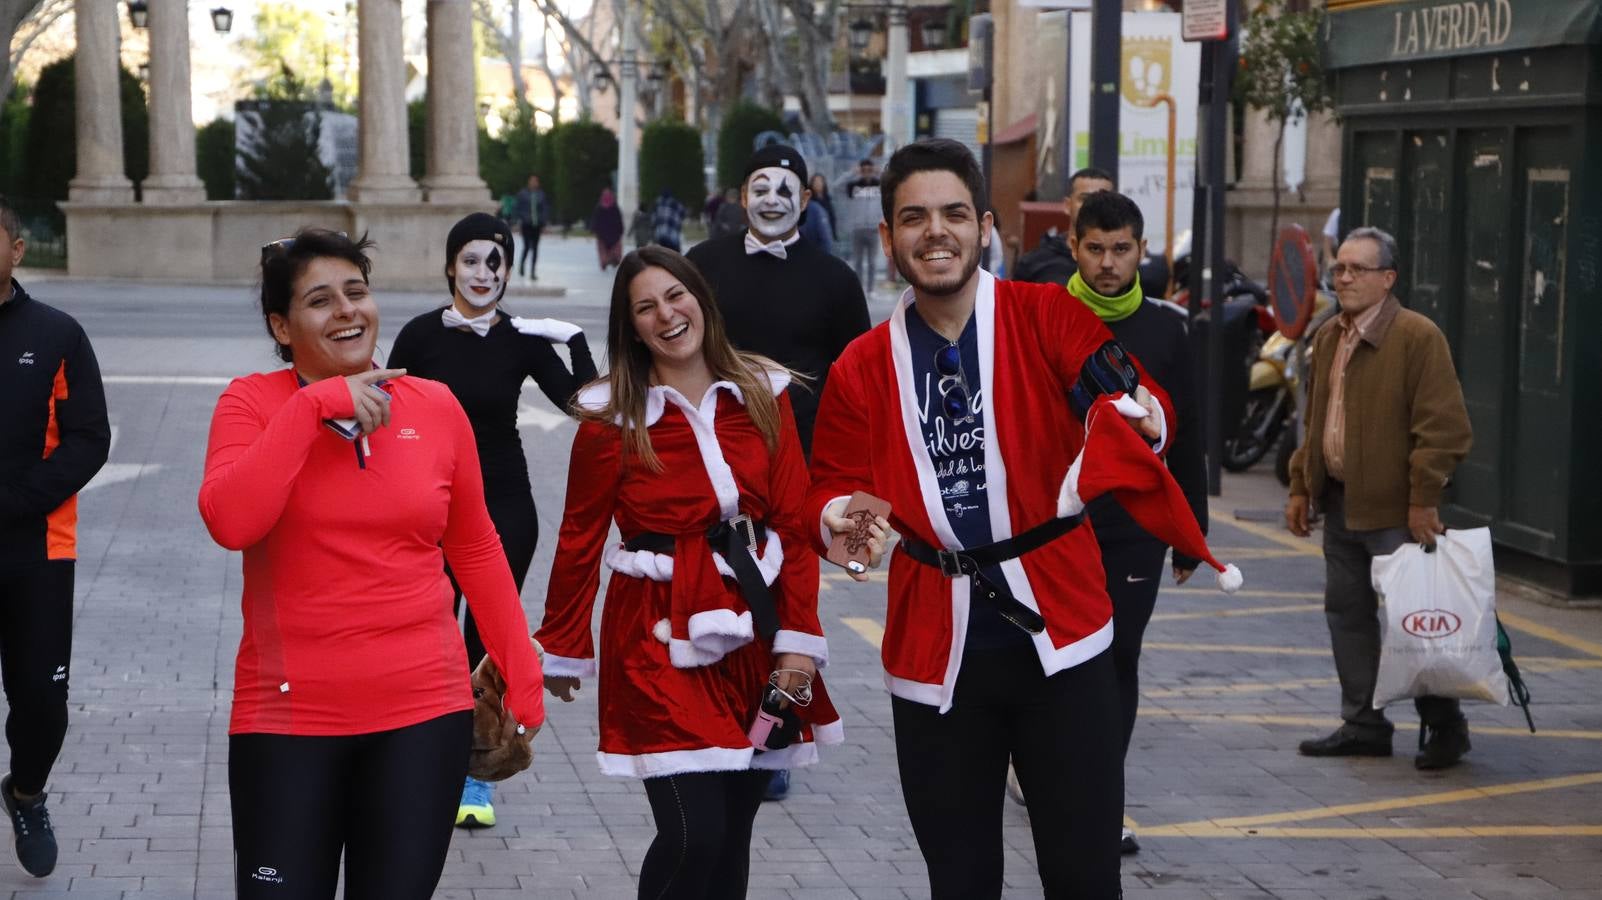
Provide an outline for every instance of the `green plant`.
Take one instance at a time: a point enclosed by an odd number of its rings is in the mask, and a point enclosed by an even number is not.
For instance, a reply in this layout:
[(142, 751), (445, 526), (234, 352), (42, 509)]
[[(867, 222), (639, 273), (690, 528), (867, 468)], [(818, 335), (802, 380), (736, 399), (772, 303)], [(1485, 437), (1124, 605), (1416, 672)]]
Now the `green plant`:
[(641, 199), (654, 198), (666, 187), (691, 210), (698, 210), (704, 197), (704, 157), (699, 130), (683, 121), (660, 119), (646, 125), (642, 131), (638, 159), (638, 182)]
[(235, 196), (235, 146), (236, 134), (234, 121), (220, 117), (197, 129), (196, 142), (197, 172), (205, 186), (207, 200), (232, 200)]
[[(65, 200), (76, 168), (75, 86), (73, 57), (66, 57), (43, 68), (33, 90), (32, 111), (28, 121), (25, 151), (28, 195), (51, 200)], [(126, 70), (120, 70), (119, 81), (123, 138), (124, 172), (129, 179), (137, 183), (148, 174), (148, 119), (143, 90), (137, 78)]]
[(426, 97), (422, 97), (407, 103), (407, 126), (410, 174), (414, 180), (421, 180), (426, 172), (426, 148), (427, 122)]
[(717, 182), (720, 189), (741, 187), (744, 166), (755, 148), (755, 137), (766, 131), (783, 131), (783, 122), (778, 113), (766, 107), (747, 101), (740, 101), (726, 112), (718, 135), (717, 152)]
[(0, 194), (11, 195), (19, 185), (25, 184), (26, 143), (30, 113), (28, 104), (29, 86), (19, 83), (14, 85), (11, 93), (0, 110)]
[(1272, 234), (1278, 235), (1283, 140), (1286, 125), (1311, 114), (1333, 112), (1334, 100), (1322, 65), (1321, 34), (1326, 13), (1322, 5), (1302, 11), (1290, 11), (1286, 0), (1263, 0), (1251, 9), (1243, 25), (1243, 40), (1233, 86), (1234, 103), (1263, 113), (1277, 125), (1274, 153)]
[(618, 158), (618, 143), (615, 135), (606, 127), (591, 121), (561, 123), (547, 134), (548, 140), (540, 142), (542, 149), (548, 146), (552, 164), (532, 172), (542, 176), (542, 186), (551, 205), (556, 224), (567, 224), (583, 220), (588, 216), (602, 189), (611, 185)]

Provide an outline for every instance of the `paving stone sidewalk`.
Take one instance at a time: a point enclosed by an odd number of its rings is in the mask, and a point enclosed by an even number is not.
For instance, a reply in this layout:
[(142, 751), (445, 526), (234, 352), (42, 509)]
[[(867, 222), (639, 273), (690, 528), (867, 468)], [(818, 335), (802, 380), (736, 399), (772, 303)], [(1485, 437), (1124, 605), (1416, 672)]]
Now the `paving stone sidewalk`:
[[(1322, 565), (1316, 543), (1291, 540), (1269, 522), (1235, 521), (1233, 512), (1277, 509), (1283, 497), (1268, 474), (1231, 478), (1214, 506), (1213, 546), (1246, 570), (1247, 590), (1230, 598), (1215, 592), (1205, 574), (1181, 590), (1165, 585), (1143, 663), (1143, 707), (1128, 765), (1128, 811), (1145, 848), (1123, 864), (1129, 898), (1602, 898), (1602, 611), (1554, 609), (1510, 593), (1500, 601), (1533, 693), (1539, 734), (1530, 736), (1517, 709), (1480, 705), (1467, 709), (1476, 746), (1464, 766), (1422, 775), (1409, 762), (1416, 733), (1411, 709), (1397, 709), (1396, 757), (1388, 760), (1308, 760), (1296, 755), (1295, 743), (1336, 725), (1337, 691), (1321, 609)], [(240, 559), (211, 543), (194, 508), (210, 410), (228, 375), (272, 367), (270, 347), (245, 289), (85, 283), (40, 280), (36, 294), (80, 316), (100, 353), (117, 437), (109, 467), (82, 499), (70, 732), (49, 789), (62, 863), (49, 880), (31, 880), (0, 851), (0, 897), (219, 898), (232, 896), (226, 728), (239, 629)], [(751, 898), (915, 898), (929, 896), (925, 870), (905, 816), (876, 644), (884, 619), (883, 583), (858, 586), (830, 572), (820, 601), (831, 644), (830, 689), (846, 720), (847, 743), (796, 777), (789, 799), (762, 808), (753, 845)], [(438, 898), (628, 898), (653, 829), (639, 783), (602, 777), (595, 768), (595, 696), (587, 688), (572, 705), (550, 701), (550, 723), (537, 740), (535, 768), (498, 790), (496, 828), (456, 834)], [(561, 509), (568, 446), (574, 429), (530, 390), (522, 423), (544, 536), (523, 596), (530, 618), (537, 621)], [(600, 343), (610, 282), (595, 273), (589, 243), (549, 235), (542, 244), (541, 281), (570, 288), (563, 298), (515, 300), (515, 312), (576, 320)], [(1026, 809), (1006, 804), (1007, 897), (1040, 897)], [(386, 335), (443, 297), (382, 295)], [(892, 297), (884, 292), (873, 303), (881, 319)]]

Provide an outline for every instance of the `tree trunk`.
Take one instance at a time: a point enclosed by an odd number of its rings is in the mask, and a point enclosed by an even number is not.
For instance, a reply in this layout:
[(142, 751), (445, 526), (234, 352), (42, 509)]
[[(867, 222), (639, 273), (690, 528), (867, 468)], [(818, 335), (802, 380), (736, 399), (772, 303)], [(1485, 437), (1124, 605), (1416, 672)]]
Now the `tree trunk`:
[(1270, 234), (1269, 238), (1271, 245), (1277, 243), (1282, 194), (1282, 151), (1287, 122), (1285, 118), (1278, 119), (1273, 155), (1273, 167), (1271, 179), (1272, 191), (1272, 205)]

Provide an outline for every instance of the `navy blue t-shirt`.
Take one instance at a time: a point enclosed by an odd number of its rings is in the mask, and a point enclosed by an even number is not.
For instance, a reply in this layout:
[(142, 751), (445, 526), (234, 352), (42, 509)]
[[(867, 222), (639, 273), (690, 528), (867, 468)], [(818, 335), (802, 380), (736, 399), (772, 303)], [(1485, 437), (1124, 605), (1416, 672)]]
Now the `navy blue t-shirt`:
[[(940, 391), (942, 379), (935, 356), (951, 343), (922, 320), (915, 304), (909, 308), (906, 321), (920, 425), (924, 442), (934, 465), (946, 516), (960, 544), (967, 549), (994, 542), (989, 513), (985, 461), (986, 422), (979, 364), (976, 320), (970, 316), (958, 341), (961, 359), (961, 378), (966, 384), (972, 421), (958, 421), (947, 412), (947, 399)], [(965, 646), (969, 649), (995, 649), (1028, 643), (1029, 634), (1003, 618), (991, 603), (977, 598), (971, 605)], [(981, 573), (994, 584), (1005, 587), (1006, 582), (998, 566), (985, 568)], [(963, 391), (956, 381), (946, 381), (947, 395), (961, 397)]]

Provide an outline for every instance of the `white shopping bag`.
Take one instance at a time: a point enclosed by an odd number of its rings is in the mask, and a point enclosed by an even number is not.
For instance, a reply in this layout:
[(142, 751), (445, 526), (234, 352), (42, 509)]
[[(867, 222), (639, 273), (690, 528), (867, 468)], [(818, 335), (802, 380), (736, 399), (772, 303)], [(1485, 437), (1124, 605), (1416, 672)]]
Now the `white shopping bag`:
[(1377, 710), (1402, 699), (1431, 696), (1509, 704), (1508, 685), (1498, 652), (1495, 610), (1495, 578), (1489, 529), (1451, 530), (1438, 537), (1434, 553), (1426, 553), (1421, 544), (1407, 543), (1390, 555), (1373, 558), (1371, 578), (1385, 608), (1385, 628), (1373, 702)]

